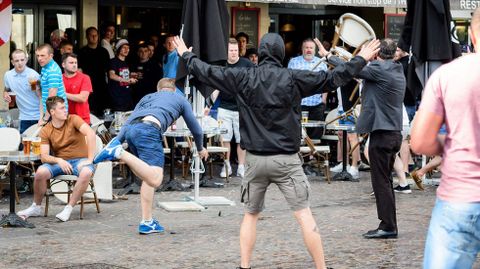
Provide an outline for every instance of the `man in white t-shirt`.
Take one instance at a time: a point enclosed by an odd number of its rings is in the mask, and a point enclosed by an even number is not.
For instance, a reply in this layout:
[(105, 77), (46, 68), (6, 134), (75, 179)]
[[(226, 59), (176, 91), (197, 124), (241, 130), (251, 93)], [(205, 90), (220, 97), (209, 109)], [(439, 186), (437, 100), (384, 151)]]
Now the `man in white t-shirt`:
[[(11, 55), (11, 62), (14, 68), (6, 72), (4, 76), (5, 91), (3, 97), (6, 102), (11, 102), (10, 94), (15, 94), (17, 107), (19, 108), (19, 131), (22, 133), (31, 126), (39, 122), (42, 108), (40, 105), (40, 88), (37, 86), (40, 75), (34, 70), (26, 66), (28, 59), (27, 54), (22, 50), (14, 50)], [(34, 86), (30, 86), (30, 81), (35, 82)]]

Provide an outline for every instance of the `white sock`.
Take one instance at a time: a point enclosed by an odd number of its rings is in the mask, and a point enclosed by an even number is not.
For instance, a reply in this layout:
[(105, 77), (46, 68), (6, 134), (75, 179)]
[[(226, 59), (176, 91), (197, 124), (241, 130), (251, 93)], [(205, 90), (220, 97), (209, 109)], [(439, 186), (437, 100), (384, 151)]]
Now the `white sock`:
[(147, 220), (143, 219), (142, 222), (142, 223), (147, 224), (151, 224), (153, 221), (153, 219)]
[(73, 208), (71, 205), (66, 205), (65, 208), (65, 210), (67, 210), (71, 212), (72, 212)]
[(404, 187), (408, 186), (408, 183), (403, 184), (403, 185), (399, 183), (399, 186), (403, 188)]

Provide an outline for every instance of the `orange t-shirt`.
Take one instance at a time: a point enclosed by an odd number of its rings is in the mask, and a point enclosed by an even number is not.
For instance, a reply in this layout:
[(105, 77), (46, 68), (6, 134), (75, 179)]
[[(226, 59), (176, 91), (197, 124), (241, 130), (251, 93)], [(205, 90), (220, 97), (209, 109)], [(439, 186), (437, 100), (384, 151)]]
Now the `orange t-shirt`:
[(62, 127), (56, 129), (52, 124), (52, 122), (47, 123), (41, 130), (39, 135), (42, 144), (49, 144), (52, 155), (66, 160), (78, 158), (88, 158), (88, 150), (85, 137), (79, 130), (81, 125), (86, 123), (77, 115), (68, 115), (67, 119)]

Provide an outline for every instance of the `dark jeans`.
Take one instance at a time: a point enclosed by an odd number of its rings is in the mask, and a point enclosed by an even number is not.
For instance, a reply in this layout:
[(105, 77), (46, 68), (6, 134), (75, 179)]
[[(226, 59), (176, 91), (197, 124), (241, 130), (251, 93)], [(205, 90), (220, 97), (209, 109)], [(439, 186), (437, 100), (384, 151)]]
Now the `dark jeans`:
[(371, 174), (372, 185), (376, 200), (378, 218), (381, 221), (378, 228), (387, 231), (397, 231), (396, 209), (394, 192), (392, 184), (393, 180), (391, 174), (393, 167), (396, 153), (400, 150), (402, 136), (400, 131), (392, 131), (378, 130), (370, 133), (370, 142), (368, 150), (369, 150)]
[[(308, 117), (310, 121), (311, 120), (321, 121), (325, 120), (325, 114), (326, 104), (322, 103), (316, 106), (301, 106), (302, 111), (306, 111), (310, 112)], [(313, 139), (320, 139), (323, 134), (323, 127), (319, 127), (317, 128), (307, 128), (306, 127), (308, 136)]]
[(20, 122), (19, 131), (21, 134), (26, 130), (33, 125), (38, 123), (38, 120), (21, 120)]

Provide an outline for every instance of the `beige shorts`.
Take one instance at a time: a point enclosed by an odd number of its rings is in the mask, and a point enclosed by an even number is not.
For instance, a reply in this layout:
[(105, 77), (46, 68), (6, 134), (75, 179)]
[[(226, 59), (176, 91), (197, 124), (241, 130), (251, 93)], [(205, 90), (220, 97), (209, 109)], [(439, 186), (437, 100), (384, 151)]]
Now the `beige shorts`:
[(247, 152), (246, 155), (246, 168), (245, 175), (242, 181), (241, 197), (241, 201), (244, 205), (247, 212), (252, 213), (259, 213), (265, 208), (264, 204), (265, 194), (270, 183), (276, 184), (282, 193), (293, 211), (297, 211), (309, 207), (310, 185), (304, 172), (302, 166), (302, 160), (298, 154), (286, 155), (271, 155), (267, 156), (257, 155)]

